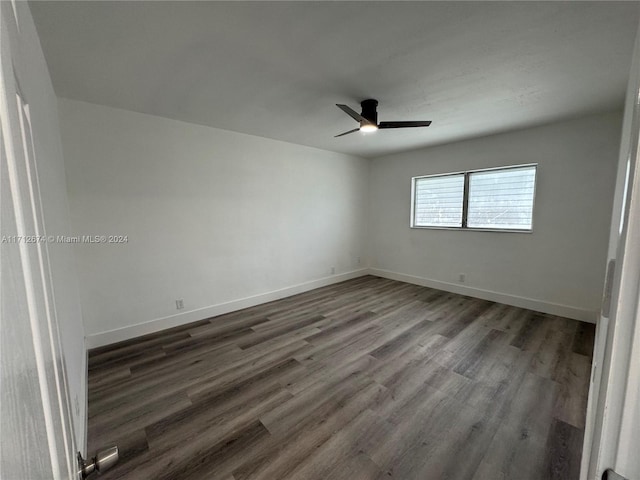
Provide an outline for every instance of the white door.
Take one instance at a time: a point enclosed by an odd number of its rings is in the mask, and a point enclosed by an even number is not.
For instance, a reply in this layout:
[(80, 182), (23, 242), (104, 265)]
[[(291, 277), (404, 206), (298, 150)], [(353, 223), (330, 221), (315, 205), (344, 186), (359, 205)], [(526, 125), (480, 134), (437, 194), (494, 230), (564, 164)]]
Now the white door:
[(20, 33), (14, 14), (12, 2), (0, 1), (1, 26), (0, 31), (1, 68), (0, 73), (0, 233), (2, 240), (0, 247), (0, 307), (0, 476), (1, 480), (78, 479), (77, 464), (65, 371), (52, 292), (48, 253), (32, 139), (39, 134), (31, 128), (29, 99), (21, 95), (19, 74), (13, 70), (13, 53), (18, 47), (14, 44)]
[(594, 355), (594, 374), (590, 392), (581, 478), (591, 480), (601, 479), (604, 471), (610, 469), (619, 475), (632, 480), (640, 479), (640, 383), (640, 142), (640, 32), (636, 42), (628, 87), (615, 198), (610, 236), (609, 259), (615, 261), (615, 268), (609, 271), (602, 316), (599, 322)]

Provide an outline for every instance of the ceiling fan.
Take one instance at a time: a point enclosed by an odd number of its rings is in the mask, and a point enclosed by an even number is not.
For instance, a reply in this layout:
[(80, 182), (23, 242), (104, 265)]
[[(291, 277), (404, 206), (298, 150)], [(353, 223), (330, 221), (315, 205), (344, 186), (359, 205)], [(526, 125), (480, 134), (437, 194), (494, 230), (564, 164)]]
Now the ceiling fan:
[(348, 106), (341, 104), (335, 104), (337, 106), (355, 120), (360, 123), (360, 127), (334, 136), (339, 137), (359, 131), (366, 132), (372, 132), (381, 129), (401, 128), (422, 127), (427, 127), (433, 122), (429, 121), (405, 121), (377, 122), (377, 111), (378, 101), (374, 99), (368, 99), (361, 102), (362, 113), (359, 114)]

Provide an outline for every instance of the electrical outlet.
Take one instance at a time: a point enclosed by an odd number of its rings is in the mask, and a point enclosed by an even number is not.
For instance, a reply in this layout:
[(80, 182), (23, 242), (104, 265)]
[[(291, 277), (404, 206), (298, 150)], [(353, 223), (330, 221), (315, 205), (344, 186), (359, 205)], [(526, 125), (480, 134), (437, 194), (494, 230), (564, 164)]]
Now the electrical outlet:
[(79, 400), (77, 395), (78, 394), (74, 395), (74, 405), (75, 413), (76, 417), (79, 417), (80, 413), (80, 407)]
[(335, 267), (331, 267), (331, 274), (335, 274)]
[(459, 281), (460, 283), (464, 283), (466, 279), (466, 277), (465, 273), (460, 273), (459, 276)]
[(361, 265), (361, 258), (359, 255), (356, 260), (357, 264), (357, 265)]
[(180, 310), (184, 308), (184, 303), (183, 299), (177, 299), (176, 302), (176, 307), (179, 311)]

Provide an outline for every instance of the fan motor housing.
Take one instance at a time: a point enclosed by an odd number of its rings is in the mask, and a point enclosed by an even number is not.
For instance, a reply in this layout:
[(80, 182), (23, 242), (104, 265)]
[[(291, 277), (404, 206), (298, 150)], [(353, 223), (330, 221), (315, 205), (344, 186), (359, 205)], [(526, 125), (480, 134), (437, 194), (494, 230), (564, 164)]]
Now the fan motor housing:
[(378, 101), (374, 99), (368, 99), (361, 102), (362, 111), (361, 116), (363, 117), (376, 126), (378, 124), (377, 117), (377, 111)]

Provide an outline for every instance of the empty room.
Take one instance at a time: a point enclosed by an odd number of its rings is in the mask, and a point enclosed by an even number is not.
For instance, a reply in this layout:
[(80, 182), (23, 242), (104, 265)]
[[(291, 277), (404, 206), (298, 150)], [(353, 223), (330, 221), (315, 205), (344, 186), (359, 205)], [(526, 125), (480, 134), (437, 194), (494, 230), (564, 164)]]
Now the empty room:
[(382, 480), (640, 480), (640, 316), (640, 176), (637, 165), (640, 125), (640, 2), (164, 1), (2, 1), (0, 5), (2, 183), (0, 477), (4, 480), (101, 478), (105, 480)]

